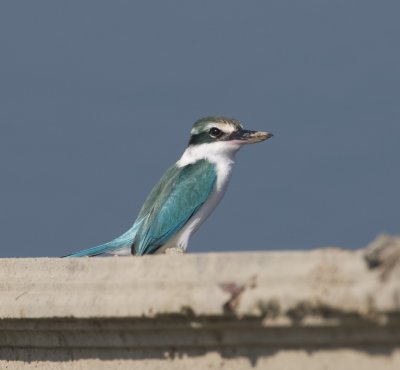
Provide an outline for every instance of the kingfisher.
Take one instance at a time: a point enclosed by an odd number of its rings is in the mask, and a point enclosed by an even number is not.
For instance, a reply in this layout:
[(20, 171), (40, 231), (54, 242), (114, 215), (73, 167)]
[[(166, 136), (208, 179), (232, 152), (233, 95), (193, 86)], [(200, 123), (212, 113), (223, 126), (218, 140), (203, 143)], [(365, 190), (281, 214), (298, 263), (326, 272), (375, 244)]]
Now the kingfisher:
[(107, 243), (70, 254), (63, 257), (75, 257), (109, 255), (143, 255), (159, 253), (182, 253), (186, 251), (190, 237), (195, 233), (220, 202), (228, 186), (236, 153), (246, 144), (257, 143), (272, 137), (272, 133), (266, 132), (245, 130), (239, 120), (218, 116), (212, 116), (203, 118), (195, 122), (191, 130), (188, 146), (178, 161), (168, 169), (151, 191), (144, 203), (132, 227), (122, 235)]

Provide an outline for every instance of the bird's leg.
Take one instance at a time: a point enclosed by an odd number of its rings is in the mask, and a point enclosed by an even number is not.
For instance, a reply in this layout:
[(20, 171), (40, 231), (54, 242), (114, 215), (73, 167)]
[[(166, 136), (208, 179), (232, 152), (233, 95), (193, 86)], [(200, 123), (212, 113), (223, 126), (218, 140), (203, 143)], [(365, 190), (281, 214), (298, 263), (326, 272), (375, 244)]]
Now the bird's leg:
[(178, 247), (171, 247), (166, 249), (165, 250), (165, 254), (179, 254), (181, 255), (185, 253), (185, 252), (182, 248)]

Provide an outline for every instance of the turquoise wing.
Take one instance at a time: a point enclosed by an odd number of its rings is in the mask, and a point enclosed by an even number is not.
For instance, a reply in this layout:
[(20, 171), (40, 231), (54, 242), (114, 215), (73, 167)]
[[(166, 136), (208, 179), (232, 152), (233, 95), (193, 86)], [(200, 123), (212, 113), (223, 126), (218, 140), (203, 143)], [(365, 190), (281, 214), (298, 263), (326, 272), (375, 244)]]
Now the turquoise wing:
[(135, 223), (140, 222), (141, 224), (137, 231), (134, 241), (134, 248), (137, 255), (151, 254), (173, 237), (186, 223), (192, 216), (206, 201), (213, 190), (216, 180), (216, 175), (215, 166), (211, 163), (205, 160), (201, 160), (180, 168), (176, 166), (171, 167), (152, 191), (142, 208)]

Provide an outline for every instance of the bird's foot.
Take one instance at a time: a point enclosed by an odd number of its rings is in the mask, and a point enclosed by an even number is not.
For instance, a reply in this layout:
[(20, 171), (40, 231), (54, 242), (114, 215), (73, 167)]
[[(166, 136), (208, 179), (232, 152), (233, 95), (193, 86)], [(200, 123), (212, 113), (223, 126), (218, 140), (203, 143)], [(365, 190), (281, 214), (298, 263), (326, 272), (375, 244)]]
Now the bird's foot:
[(185, 252), (182, 248), (176, 247), (170, 247), (172, 248), (168, 248), (165, 250), (165, 254), (179, 254), (181, 255), (185, 253)]

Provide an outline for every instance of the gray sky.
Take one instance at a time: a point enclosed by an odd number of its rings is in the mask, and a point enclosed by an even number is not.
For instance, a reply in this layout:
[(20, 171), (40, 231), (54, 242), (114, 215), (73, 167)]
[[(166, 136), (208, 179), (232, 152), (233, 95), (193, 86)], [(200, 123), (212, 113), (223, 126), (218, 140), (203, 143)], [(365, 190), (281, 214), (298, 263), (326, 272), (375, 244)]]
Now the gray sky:
[(111, 240), (130, 227), (148, 192), (169, 165), (177, 160), (185, 148), (192, 123), (203, 115), (220, 114), (240, 119), (248, 129), (269, 130), (276, 135), (267, 142), (244, 148), (238, 155), (230, 187), (222, 203), (191, 241), (189, 252), (238, 250), (303, 249), (332, 245), (356, 248), (364, 245), (381, 232), (399, 233), (400, 145), (400, 3), (396, 1), (242, 1), (38, 1), (1, 1), (0, 6), (0, 206), (1, 256), (57, 256)]

